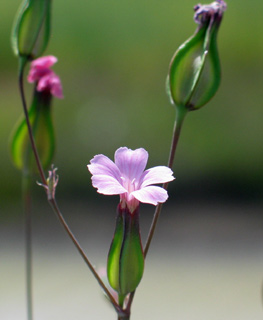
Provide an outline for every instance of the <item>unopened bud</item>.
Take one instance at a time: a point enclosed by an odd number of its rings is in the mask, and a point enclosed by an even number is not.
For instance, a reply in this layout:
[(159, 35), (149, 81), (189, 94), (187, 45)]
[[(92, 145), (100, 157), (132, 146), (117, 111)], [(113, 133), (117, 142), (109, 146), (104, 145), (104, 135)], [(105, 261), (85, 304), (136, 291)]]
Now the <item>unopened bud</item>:
[(223, 16), (223, 12), (227, 9), (224, 0), (218, 0), (208, 5), (198, 5), (194, 7), (195, 12), (194, 19), (198, 26), (195, 34), (179, 47), (175, 53), (170, 64), (167, 87), (168, 87), (168, 93), (172, 102), (179, 106), (183, 106), (190, 110), (194, 110), (199, 108), (206, 104), (214, 95), (219, 87), (221, 75), (219, 58), (217, 48), (217, 34)]
[(17, 17), (15, 23), (12, 36), (12, 42), (14, 51), (16, 55), (32, 59), (42, 55), (48, 43), (49, 38), (50, 34), (50, 24), (51, 4), (51, 0), (25, 0), (22, 5)]
[[(49, 167), (53, 158), (55, 147), (54, 131), (51, 110), (52, 95), (62, 99), (63, 97), (62, 87), (60, 79), (51, 68), (57, 60), (57, 58), (53, 56), (47, 56), (36, 59), (32, 62), (28, 77), (28, 81), (35, 84), (33, 99), (31, 106), (29, 109), (28, 114), (36, 146), (43, 168)], [(11, 153), (14, 164), (19, 169), (30, 168), (36, 171), (36, 166), (34, 166), (33, 155), (28, 132), (27, 123), (24, 117), (18, 122), (15, 128), (11, 142)]]
[(48, 200), (55, 199), (56, 188), (58, 183), (58, 179), (59, 179), (57, 174), (56, 173), (57, 168), (56, 167), (55, 169), (53, 164), (50, 171), (49, 170), (49, 175), (47, 179), (47, 190)]
[[(39, 92), (35, 90), (32, 104), (29, 110), (29, 118), (37, 149), (43, 168), (50, 166), (55, 150), (55, 141), (53, 124), (51, 112), (51, 94), (47, 94), (46, 92)], [(34, 165), (33, 154), (29, 138), (28, 130), (26, 121), (23, 117), (18, 123), (15, 128), (11, 142), (11, 153), (12, 159), (16, 167), (22, 170), (29, 166), (33, 171), (37, 172), (36, 166)]]
[(46, 181), (46, 184), (44, 184), (37, 182), (37, 184), (45, 188), (47, 193), (47, 196), (48, 200), (54, 200), (55, 198), (56, 189), (58, 182), (59, 178), (57, 174), (56, 175), (57, 168), (54, 167), (54, 165), (52, 165), (51, 168), (48, 173), (49, 173), (48, 177)]

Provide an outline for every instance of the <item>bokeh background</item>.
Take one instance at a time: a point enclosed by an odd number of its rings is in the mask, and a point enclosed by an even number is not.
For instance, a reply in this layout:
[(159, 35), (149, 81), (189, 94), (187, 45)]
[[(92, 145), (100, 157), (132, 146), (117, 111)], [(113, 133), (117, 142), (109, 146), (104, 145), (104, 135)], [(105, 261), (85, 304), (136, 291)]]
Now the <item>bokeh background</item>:
[[(218, 92), (205, 108), (187, 115), (178, 147), (174, 169), (176, 181), (169, 186), (170, 199), (164, 210), (147, 262), (145, 276), (134, 302), (134, 319), (240, 319), (262, 319), (261, 288), (263, 277), (263, 209), (263, 152), (262, 105), (263, 61), (262, 20), (263, 2), (259, 0), (245, 2), (230, 0), (220, 29), (218, 42), (222, 68), (222, 82)], [(86, 165), (95, 154), (102, 153), (112, 158), (115, 150), (120, 146), (143, 147), (150, 153), (149, 166), (166, 165), (175, 115), (165, 92), (165, 81), (170, 60), (177, 47), (194, 33), (193, 6), (198, 3), (191, 0), (177, 1), (166, 0), (102, 1), (70, 1), (54, 0), (53, 5), (52, 35), (46, 54), (55, 54), (60, 60), (53, 68), (62, 78), (65, 100), (54, 100), (54, 120), (56, 125), (57, 145), (55, 162), (60, 177), (57, 198), (68, 221), (97, 265), (105, 264), (105, 258), (114, 227), (114, 212), (118, 199), (100, 196), (92, 189)], [(10, 133), (22, 110), (17, 87), (17, 62), (10, 47), (10, 34), (14, 17), (20, 4), (19, 0), (1, 0), (0, 5), (0, 99), (1, 103), (0, 138), (0, 240), (0, 319), (26, 319), (24, 301), (23, 217), (21, 211), (21, 177), (10, 161), (8, 146)], [(115, 319), (115, 315), (103, 301), (98, 288), (46, 203), (43, 189), (34, 187), (34, 245), (35, 309), (36, 319)], [(151, 206), (142, 206), (142, 236), (145, 240), (153, 212)], [(29, 101), (32, 86), (26, 85)]]

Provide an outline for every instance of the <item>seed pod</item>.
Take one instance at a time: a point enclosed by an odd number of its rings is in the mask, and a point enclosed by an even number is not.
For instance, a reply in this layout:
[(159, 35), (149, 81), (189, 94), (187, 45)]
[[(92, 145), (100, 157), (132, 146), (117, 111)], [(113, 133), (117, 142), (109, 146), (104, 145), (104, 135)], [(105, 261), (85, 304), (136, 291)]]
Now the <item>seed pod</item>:
[[(35, 90), (32, 104), (29, 110), (29, 117), (36, 145), (43, 168), (46, 168), (50, 166), (55, 150), (55, 142), (54, 131), (51, 112), (51, 103), (52, 97), (50, 93), (46, 92), (39, 92)], [(26, 121), (23, 117), (16, 126), (11, 141), (11, 157), (16, 167), (21, 170), (29, 168), (37, 173), (37, 169), (34, 163), (33, 154), (30, 143)]]
[(107, 271), (109, 283), (113, 289), (117, 291), (119, 295), (124, 296), (129, 293), (134, 291), (138, 285), (142, 277), (144, 268), (144, 259), (140, 236), (139, 223), (139, 215), (138, 208), (131, 214), (127, 208), (122, 209), (119, 204), (117, 213), (116, 228), (108, 256), (108, 262)]
[(50, 30), (51, 0), (25, 0), (17, 16), (13, 30), (12, 37), (12, 43), (15, 54), (21, 57), (25, 57), (31, 59), (38, 57), (43, 53), (47, 46), (50, 34)]
[(194, 7), (195, 13), (194, 19), (198, 26), (194, 35), (181, 45), (175, 53), (171, 61), (168, 75), (167, 88), (171, 101), (178, 106), (183, 106), (190, 110), (194, 110), (199, 108), (206, 104), (214, 95), (219, 87), (221, 75), (220, 68), (220, 64), (217, 47), (217, 35), (224, 11), (226, 10), (226, 5), (223, 0), (218, 0), (208, 5), (198, 5)]

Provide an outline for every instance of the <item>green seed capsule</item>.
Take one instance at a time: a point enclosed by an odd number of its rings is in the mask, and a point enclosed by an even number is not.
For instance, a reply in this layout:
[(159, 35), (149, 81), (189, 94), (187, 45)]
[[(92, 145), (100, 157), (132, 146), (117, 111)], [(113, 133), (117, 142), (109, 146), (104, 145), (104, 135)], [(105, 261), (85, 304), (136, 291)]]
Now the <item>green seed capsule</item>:
[[(44, 168), (50, 167), (55, 149), (55, 142), (54, 131), (51, 114), (51, 95), (44, 92), (39, 92), (35, 91), (33, 102), (29, 110), (29, 117), (32, 129), (40, 159)], [(26, 121), (23, 117), (16, 126), (11, 141), (11, 157), (16, 167), (21, 170), (27, 168), (31, 168), (35, 173), (37, 171), (29, 138)]]
[(217, 47), (217, 35), (218, 31), (226, 5), (222, 0), (219, 0), (208, 5), (199, 5), (195, 7), (195, 21), (199, 25), (194, 35), (179, 47), (171, 61), (169, 70), (167, 88), (172, 102), (179, 106), (183, 106), (190, 110), (194, 110), (199, 108), (206, 104), (214, 95), (219, 87), (221, 75), (220, 64)]
[(144, 268), (144, 259), (139, 228), (139, 213), (137, 209), (131, 214), (127, 208), (123, 209), (119, 206), (115, 232), (108, 256), (108, 260), (107, 271), (109, 283), (113, 289), (117, 291), (120, 296), (124, 296), (129, 293), (134, 291), (138, 285), (142, 277)]
[(16, 55), (25, 57), (33, 59), (42, 55), (47, 46), (50, 34), (50, 26), (51, 4), (51, 0), (25, 0), (25, 2), (23, 3), (16, 19), (12, 35), (12, 39), (13, 49)]

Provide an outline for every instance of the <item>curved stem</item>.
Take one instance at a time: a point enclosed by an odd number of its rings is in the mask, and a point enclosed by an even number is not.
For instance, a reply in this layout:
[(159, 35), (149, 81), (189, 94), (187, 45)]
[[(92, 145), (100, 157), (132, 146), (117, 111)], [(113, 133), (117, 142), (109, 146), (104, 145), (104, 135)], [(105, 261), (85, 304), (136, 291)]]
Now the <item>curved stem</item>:
[[(176, 150), (178, 143), (183, 122), (188, 110), (186, 108), (182, 107), (177, 107), (176, 114), (176, 119), (174, 127), (173, 135), (170, 152), (168, 162), (168, 167), (171, 168), (173, 167), (173, 164)], [(153, 219), (148, 236), (144, 250), (144, 257), (146, 257), (155, 231), (159, 216), (161, 212), (162, 208), (162, 204), (160, 203), (159, 203), (156, 208)], [(169, 183), (167, 182), (168, 183), (164, 183), (162, 187), (166, 190), (167, 190)]]
[(43, 185), (47, 185), (47, 184), (44, 172), (37, 150), (33, 134), (32, 129), (29, 118), (26, 102), (24, 91), (23, 79), (24, 71), (25, 66), (27, 61), (27, 58), (22, 57), (19, 61), (20, 65), (19, 66), (19, 87), (23, 108), (23, 109), (27, 125), (29, 136), (30, 141), (33, 153), (34, 153), (34, 157), (36, 161), (37, 166), (42, 182)]
[[(117, 303), (99, 276), (84, 252), (74, 235), (67, 224), (61, 212), (60, 211), (54, 198), (47, 198), (52, 208), (56, 214), (59, 220), (69, 236), (76, 247), (92, 273), (102, 288), (109, 298), (112, 304), (119, 316), (126, 316), (127, 314)], [(24, 91), (23, 80), (24, 69), (26, 64), (27, 60), (26, 58), (20, 58), (19, 73), (19, 86), (22, 102), (23, 108), (28, 130), (30, 141), (34, 156), (40, 176), (42, 181), (42, 185), (44, 186), (47, 191), (48, 187), (44, 172), (38, 153), (34, 139), (32, 128), (29, 118)], [(46, 194), (48, 195), (48, 190)]]
[[(30, 184), (30, 179), (29, 175), (28, 168), (25, 168), (23, 172), (22, 190), (24, 206), (25, 222), (25, 230), (26, 264), (26, 280), (27, 310), (27, 314), (28, 320), (33, 320), (33, 307), (32, 303), (33, 299), (32, 288), (32, 228), (31, 207)], [(27, 109), (24, 91), (23, 80), (24, 69), (28, 59), (24, 57), (20, 57), (19, 62), (19, 74), (18, 81), (22, 104), (27, 125), (29, 136), (30, 141), (32, 148), (37, 164), (43, 184), (46, 184), (46, 180), (39, 158), (35, 144), (32, 130), (29, 119), (28, 111)]]

